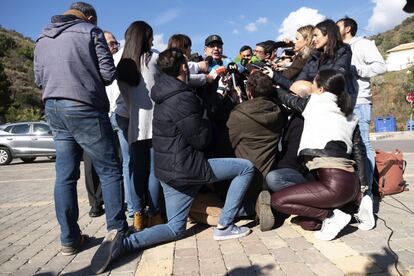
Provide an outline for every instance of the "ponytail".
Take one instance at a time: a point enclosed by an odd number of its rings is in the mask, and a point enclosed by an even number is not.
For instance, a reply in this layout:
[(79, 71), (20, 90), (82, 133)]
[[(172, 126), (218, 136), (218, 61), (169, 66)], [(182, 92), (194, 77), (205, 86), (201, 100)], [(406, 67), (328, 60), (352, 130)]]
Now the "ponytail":
[(347, 116), (353, 113), (352, 100), (351, 96), (346, 91), (342, 91), (338, 96), (337, 94), (337, 104), (341, 111), (342, 112)]
[(352, 97), (345, 91), (346, 83), (344, 75), (341, 71), (333, 69), (324, 69), (326, 70), (321, 70), (315, 78), (316, 83), (318, 87), (323, 87), (327, 91), (337, 96), (337, 104), (341, 111), (347, 116), (353, 113)]

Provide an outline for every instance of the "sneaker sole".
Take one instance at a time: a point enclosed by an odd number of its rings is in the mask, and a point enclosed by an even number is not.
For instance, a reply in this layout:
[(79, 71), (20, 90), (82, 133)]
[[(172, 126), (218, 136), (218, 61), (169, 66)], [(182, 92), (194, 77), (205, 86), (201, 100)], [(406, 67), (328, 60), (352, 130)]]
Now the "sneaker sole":
[(251, 232), (250, 228), (249, 231), (247, 231), (243, 233), (231, 235), (221, 236), (213, 236), (214, 240), (220, 241), (221, 240), (226, 240), (239, 238), (244, 237), (250, 234)]
[(121, 238), (121, 233), (116, 230), (111, 230), (108, 234), (105, 239), (99, 247), (98, 249), (91, 260), (90, 269), (94, 274), (100, 274), (105, 271), (105, 270), (111, 261), (112, 259), (112, 255), (114, 247), (118, 240), (119, 239)]
[(265, 191), (262, 191), (259, 195), (258, 199), (259, 203), (259, 207), (260, 213), (258, 214), (259, 216), (260, 229), (262, 232), (271, 230), (273, 227), (275, 223), (275, 219), (271, 209), (271, 204), (270, 206), (271, 198), (270, 193)]

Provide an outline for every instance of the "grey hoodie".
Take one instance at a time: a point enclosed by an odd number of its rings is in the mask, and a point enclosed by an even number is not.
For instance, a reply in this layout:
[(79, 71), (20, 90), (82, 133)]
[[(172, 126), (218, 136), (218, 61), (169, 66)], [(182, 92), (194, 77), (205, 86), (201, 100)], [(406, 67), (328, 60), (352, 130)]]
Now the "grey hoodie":
[(105, 90), (105, 85), (110, 85), (115, 78), (116, 69), (114, 65), (113, 59), (105, 40), (103, 32), (99, 28), (72, 15), (59, 15), (53, 17), (50, 24), (43, 30), (41, 35), (36, 41), (34, 63), (35, 81), (37, 85), (43, 89), (43, 100), (50, 98), (60, 98), (69, 99), (85, 103), (93, 106), (99, 110), (107, 113), (109, 109), (109, 102)]

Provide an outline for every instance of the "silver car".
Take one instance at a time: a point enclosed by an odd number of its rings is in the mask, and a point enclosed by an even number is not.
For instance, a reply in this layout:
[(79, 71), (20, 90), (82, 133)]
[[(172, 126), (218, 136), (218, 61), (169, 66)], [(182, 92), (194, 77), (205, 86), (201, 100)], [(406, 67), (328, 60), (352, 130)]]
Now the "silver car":
[(15, 158), (20, 158), (25, 162), (33, 162), (38, 156), (46, 156), (53, 159), (56, 153), (52, 134), (50, 128), (46, 122), (41, 121), (37, 122), (23, 122), (0, 125), (0, 165), (7, 165)]

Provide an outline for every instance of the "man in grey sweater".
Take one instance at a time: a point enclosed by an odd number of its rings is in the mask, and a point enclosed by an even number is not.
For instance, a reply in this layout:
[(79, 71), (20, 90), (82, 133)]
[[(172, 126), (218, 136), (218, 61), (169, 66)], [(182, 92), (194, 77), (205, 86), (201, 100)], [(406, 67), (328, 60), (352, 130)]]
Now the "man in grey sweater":
[(76, 185), (80, 175), (80, 162), (83, 150), (90, 157), (100, 179), (106, 212), (107, 229), (123, 231), (127, 226), (122, 204), (122, 174), (114, 149), (114, 138), (112, 128), (108, 116), (109, 104), (104, 85), (110, 85), (115, 78), (116, 69), (103, 33), (97, 26), (97, 17), (95, 9), (87, 3), (78, 2), (71, 5), (70, 9), (62, 15), (53, 16), (50, 24), (45, 27), (36, 42), (34, 66), (36, 84), (43, 89), (43, 100), (45, 104), (45, 114), (52, 130), (56, 147), (56, 177), (54, 193), (56, 215), (61, 229), (62, 255), (69, 255), (77, 253), (81, 248), (87, 236), (82, 234), (77, 222), (79, 214)]
[(386, 66), (383, 58), (376, 46), (374, 42), (364, 38), (356, 36), (357, 30), (357, 22), (351, 18), (346, 17), (337, 21), (337, 25), (340, 31), (341, 36), (344, 42), (350, 44), (352, 51), (352, 59), (351, 63), (356, 82), (358, 93), (354, 114), (358, 117), (362, 140), (366, 148), (367, 156), (366, 174), (368, 178), (368, 188), (361, 202), (360, 208), (356, 217), (360, 222), (358, 226), (360, 230), (370, 230), (375, 226), (375, 222), (373, 213), (372, 190), (372, 185), (375, 163), (375, 152), (370, 142), (369, 136), (372, 108), (372, 98), (370, 78), (382, 74), (386, 72)]

